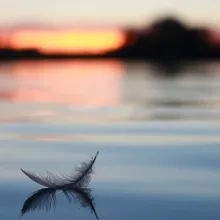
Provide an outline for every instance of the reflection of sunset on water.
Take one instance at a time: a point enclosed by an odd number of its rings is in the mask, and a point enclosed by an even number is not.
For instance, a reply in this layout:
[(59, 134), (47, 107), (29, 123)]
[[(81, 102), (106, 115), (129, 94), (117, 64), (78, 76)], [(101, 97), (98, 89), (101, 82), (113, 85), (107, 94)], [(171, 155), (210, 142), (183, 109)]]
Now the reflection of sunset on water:
[(10, 40), (12, 48), (19, 49), (28, 49), (33, 48), (45, 54), (56, 53), (61, 53), (94, 54), (101, 54), (113, 50), (120, 48), (124, 44), (125, 40), (125, 36), (121, 31), (117, 30), (86, 30), (64, 31), (30, 31), (19, 31), (13, 34)]
[(66, 104), (77, 107), (94, 107), (110, 105), (114, 105), (120, 102), (121, 76), (123, 71), (123, 67), (121, 63), (116, 61), (90, 61), (92, 62), (84, 61), (63, 61), (59, 62), (20, 62), (14, 65), (13, 72), (13, 80), (15, 81), (16, 87), (12, 96), (13, 101), (22, 102)]

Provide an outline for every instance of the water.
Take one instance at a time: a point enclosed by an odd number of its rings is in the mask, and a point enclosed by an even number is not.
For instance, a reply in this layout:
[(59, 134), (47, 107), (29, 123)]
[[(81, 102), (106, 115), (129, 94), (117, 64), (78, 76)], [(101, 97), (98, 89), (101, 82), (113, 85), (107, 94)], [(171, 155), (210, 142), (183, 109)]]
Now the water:
[[(34, 191), (41, 189), (41, 186), (31, 181), (21, 172), (20, 168), (41, 173), (45, 171), (70, 173), (75, 166), (95, 155), (96, 151), (100, 151), (95, 166), (95, 173), (92, 178), (90, 185), (93, 189), (96, 210), (100, 219), (118, 219), (181, 220), (187, 220), (220, 219), (220, 150), (219, 146), (220, 140), (220, 111), (220, 64), (216, 62), (210, 63), (203, 63), (185, 64), (170, 75), (158, 66), (153, 66), (147, 63), (124, 63), (116, 60), (104, 61), (100, 60), (92, 61), (84, 61), (77, 60), (73, 61), (16, 62), (0, 64), (0, 106), (1, 110), (0, 119), (0, 218), (10, 220), (19, 219), (24, 202)], [(70, 204), (62, 194), (58, 193), (56, 210), (52, 209), (48, 212), (35, 210), (24, 215), (22, 219), (96, 219), (88, 208), (82, 208), (77, 200)]]

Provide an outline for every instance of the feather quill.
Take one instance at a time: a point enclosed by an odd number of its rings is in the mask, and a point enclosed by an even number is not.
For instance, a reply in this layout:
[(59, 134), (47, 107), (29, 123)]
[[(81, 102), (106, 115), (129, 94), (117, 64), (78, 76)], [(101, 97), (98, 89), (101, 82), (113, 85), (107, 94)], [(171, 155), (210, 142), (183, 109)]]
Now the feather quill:
[(21, 170), (22, 172), (32, 180), (37, 183), (45, 187), (55, 189), (70, 189), (74, 187), (77, 188), (87, 187), (91, 179), (91, 176), (93, 172), (93, 166), (99, 153), (98, 151), (93, 159), (92, 157), (91, 160), (87, 162), (83, 162), (80, 167), (78, 167), (75, 171), (75, 175), (56, 175), (51, 173), (47, 171), (47, 175), (45, 176), (39, 175), (35, 173), (28, 172), (22, 169)]

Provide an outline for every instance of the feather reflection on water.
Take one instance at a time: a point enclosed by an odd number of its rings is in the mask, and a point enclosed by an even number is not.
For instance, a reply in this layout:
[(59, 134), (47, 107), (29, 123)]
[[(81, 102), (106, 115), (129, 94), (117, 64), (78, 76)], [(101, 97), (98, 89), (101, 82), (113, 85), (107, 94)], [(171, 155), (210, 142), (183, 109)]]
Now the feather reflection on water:
[(91, 194), (91, 189), (85, 188), (72, 188), (60, 190), (58, 189), (48, 188), (44, 188), (35, 192), (24, 202), (23, 207), (21, 211), (21, 216), (29, 212), (35, 211), (39, 211), (43, 210), (50, 211), (53, 206), (54, 210), (56, 207), (56, 202), (57, 196), (56, 196), (58, 191), (62, 192), (69, 202), (70, 203), (74, 200), (78, 201), (82, 208), (89, 208), (94, 215), (95, 215), (97, 219), (99, 219), (98, 215), (95, 209), (94, 200)]
[(54, 209), (56, 205), (56, 191), (55, 189), (47, 188), (43, 188), (35, 192), (24, 202), (23, 207), (21, 211), (21, 216), (28, 212), (38, 210), (38, 211), (43, 210), (49, 211), (53, 205)]

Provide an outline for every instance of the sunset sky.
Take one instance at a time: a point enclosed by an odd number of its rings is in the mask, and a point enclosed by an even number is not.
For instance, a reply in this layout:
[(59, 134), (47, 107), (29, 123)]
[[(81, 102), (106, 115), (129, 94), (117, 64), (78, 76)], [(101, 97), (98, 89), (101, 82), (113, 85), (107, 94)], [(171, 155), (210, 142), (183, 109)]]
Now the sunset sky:
[(108, 29), (102, 30), (97, 29), (89, 30), (85, 29), (85, 30), (74, 29), (72, 30), (64, 30), (60, 31), (52, 30), (35, 30), (18, 31), (11, 36), (10, 37), (10, 46), (16, 49), (25, 49), (34, 48), (41, 52), (45, 54), (56, 53), (74, 53), (83, 54), (87, 53), (92, 54), (102, 54), (110, 50), (118, 49), (120, 47), (124, 44), (125, 40), (124, 34), (120, 31), (115, 29)]
[(35, 23), (61, 25), (83, 24), (120, 25), (137, 25), (145, 23), (150, 19), (153, 19), (155, 16), (167, 13), (176, 14), (188, 21), (195, 23), (206, 23), (216, 25), (220, 24), (220, 19), (219, 15), (220, 9), (220, 0), (152, 0), (154, 1), (142, 0), (131, 1), (123, 0), (110, 0), (112, 1), (94, 0), (90, 1), (86, 0), (82, 0), (78, 1), (74, 0), (46, 0), (48, 1), (40, 0), (30, 0), (26, 1), (8, 0), (1, 2), (0, 25), (12, 25), (16, 23), (29, 23), (27, 24)]

